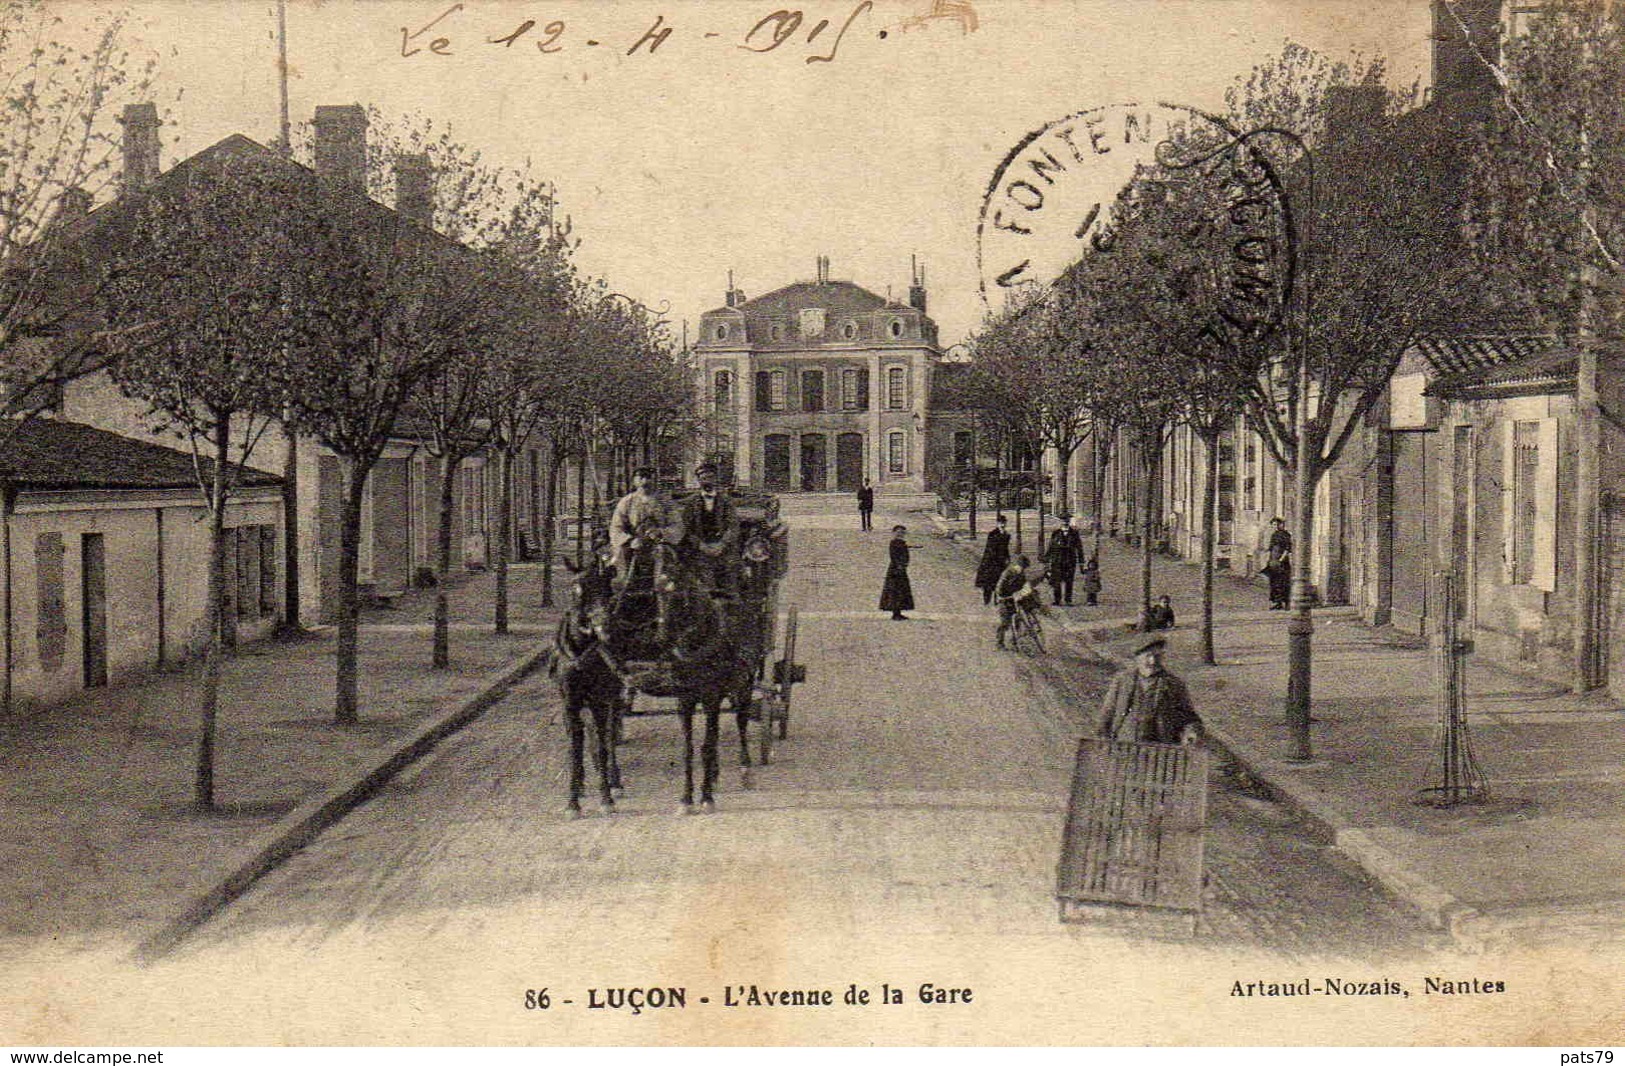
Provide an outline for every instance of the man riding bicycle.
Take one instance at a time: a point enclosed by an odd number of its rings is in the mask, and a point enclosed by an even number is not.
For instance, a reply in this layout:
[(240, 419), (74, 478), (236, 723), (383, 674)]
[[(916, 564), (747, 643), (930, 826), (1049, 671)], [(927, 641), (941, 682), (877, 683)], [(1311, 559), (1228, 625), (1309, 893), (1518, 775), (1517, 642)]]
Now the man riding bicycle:
[(1017, 555), (1009, 564), (1000, 576), (993, 592), (999, 607), (1000, 619), (996, 634), (996, 645), (1003, 649), (1006, 634), (1011, 626), (1017, 609), (1028, 610), (1036, 594), (1027, 575), (1029, 561), (1026, 555)]

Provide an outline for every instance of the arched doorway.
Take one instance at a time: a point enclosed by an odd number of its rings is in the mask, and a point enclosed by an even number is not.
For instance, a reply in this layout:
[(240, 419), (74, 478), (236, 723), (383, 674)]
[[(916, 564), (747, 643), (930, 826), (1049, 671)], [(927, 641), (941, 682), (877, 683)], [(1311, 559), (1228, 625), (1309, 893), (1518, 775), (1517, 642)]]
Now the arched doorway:
[(845, 432), (837, 436), (836, 451), (837, 489), (843, 492), (856, 492), (861, 488), (863, 477), (864, 435), (856, 432)]
[(768, 434), (764, 439), (763, 463), (764, 487), (770, 491), (787, 491), (791, 488), (790, 473), (790, 436), (786, 434)]
[(826, 438), (823, 434), (802, 434), (800, 441), (800, 489), (805, 492), (822, 492), (827, 490), (828, 460)]

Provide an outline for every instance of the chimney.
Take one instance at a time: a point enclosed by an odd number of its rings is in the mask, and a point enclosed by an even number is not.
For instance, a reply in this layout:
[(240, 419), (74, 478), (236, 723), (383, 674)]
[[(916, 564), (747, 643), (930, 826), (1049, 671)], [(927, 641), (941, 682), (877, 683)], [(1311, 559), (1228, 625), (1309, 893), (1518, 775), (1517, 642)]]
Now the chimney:
[(818, 256), (816, 259), (816, 282), (821, 285), (829, 282), (829, 258), (826, 256)]
[(159, 129), (160, 123), (155, 104), (150, 102), (126, 105), (119, 121), (124, 126), (122, 191), (127, 194), (138, 192), (148, 187), (158, 177), (160, 160)]
[(366, 188), (366, 134), (368, 123), (365, 111), (357, 104), (344, 105), (323, 105), (316, 108), (314, 117), (315, 137), (315, 169), (318, 175), (336, 185), (364, 193)]
[(1387, 103), (1386, 89), (1379, 85), (1362, 85), (1358, 86), (1335, 86), (1327, 89), (1325, 101), (1325, 136), (1329, 139), (1341, 139), (1377, 129), (1384, 116)]
[(728, 271), (728, 282), (725, 294), (725, 306), (730, 308), (742, 306), (746, 301), (744, 292), (735, 287), (733, 271)]
[(71, 187), (64, 190), (59, 197), (56, 214), (56, 223), (69, 225), (88, 214), (93, 198), (89, 192), (79, 187)]
[(1432, 101), (1465, 120), (1484, 121), (1500, 93), (1489, 64), (1499, 64), (1501, 52), (1501, 0), (1433, 0), (1432, 9)]
[(396, 190), (395, 209), (400, 215), (425, 228), (432, 228), (434, 211), (434, 172), (426, 153), (402, 153), (397, 156), (395, 164)]
[(916, 256), (911, 256), (911, 285), (909, 291), (908, 301), (909, 305), (924, 314), (927, 310), (927, 301), (923, 266), (918, 265)]

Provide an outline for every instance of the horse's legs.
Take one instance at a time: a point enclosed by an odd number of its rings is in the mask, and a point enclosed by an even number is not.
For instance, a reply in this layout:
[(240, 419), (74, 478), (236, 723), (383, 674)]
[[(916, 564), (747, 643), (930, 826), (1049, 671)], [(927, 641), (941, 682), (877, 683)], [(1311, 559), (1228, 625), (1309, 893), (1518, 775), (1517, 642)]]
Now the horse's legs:
[(685, 695), (680, 701), (679, 712), (681, 719), (684, 747), (684, 790), (682, 806), (685, 813), (692, 811), (694, 786), (693, 763), (693, 717), (696, 707), (696, 701)]
[(749, 747), (749, 718), (754, 690), (754, 682), (750, 674), (746, 673), (741, 676), (731, 698), (736, 719), (740, 756), (740, 765), (748, 770), (752, 765)]
[(618, 760), (617, 746), (621, 741), (623, 714), (623, 704), (618, 694), (614, 694), (605, 700), (606, 711), (605, 715), (606, 745), (608, 765), (608, 782), (615, 795), (624, 795), (624, 787)]
[(594, 732), (594, 762), (598, 773), (600, 794), (600, 806), (606, 813), (614, 810), (614, 799), (611, 789), (611, 770), (613, 754), (613, 744), (608, 741), (612, 725), (613, 705), (601, 699), (594, 699), (592, 705)]
[(568, 812), (572, 817), (580, 814), (580, 799), (584, 789), (584, 764), (583, 741), (584, 725), (581, 714), (583, 701), (581, 693), (573, 685), (566, 688), (565, 703), (565, 715), (569, 739), (570, 755), (570, 769)]
[(705, 734), (702, 746), (703, 772), (701, 798), (702, 807), (708, 811), (714, 808), (713, 792), (718, 774), (718, 754), (719, 724), (722, 696), (720, 691), (709, 695), (705, 701)]

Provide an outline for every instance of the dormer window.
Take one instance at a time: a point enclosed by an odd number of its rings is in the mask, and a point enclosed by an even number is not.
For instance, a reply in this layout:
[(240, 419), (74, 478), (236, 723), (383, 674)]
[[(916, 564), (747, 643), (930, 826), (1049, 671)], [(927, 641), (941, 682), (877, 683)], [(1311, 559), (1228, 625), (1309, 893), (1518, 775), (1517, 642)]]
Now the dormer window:
[(889, 325), (889, 331), (892, 338), (901, 338), (904, 333), (904, 322), (900, 319), (893, 319)]
[(842, 330), (844, 338), (848, 340), (856, 339), (858, 335), (858, 326), (855, 321), (849, 320), (843, 324)]
[(781, 324), (777, 323), (773, 323), (770, 327), (769, 333), (771, 341), (777, 342), (782, 340), (783, 334), (783, 328)]
[(729, 330), (727, 324), (723, 323), (718, 323), (714, 330), (714, 336), (716, 340), (723, 340), (727, 338)]

